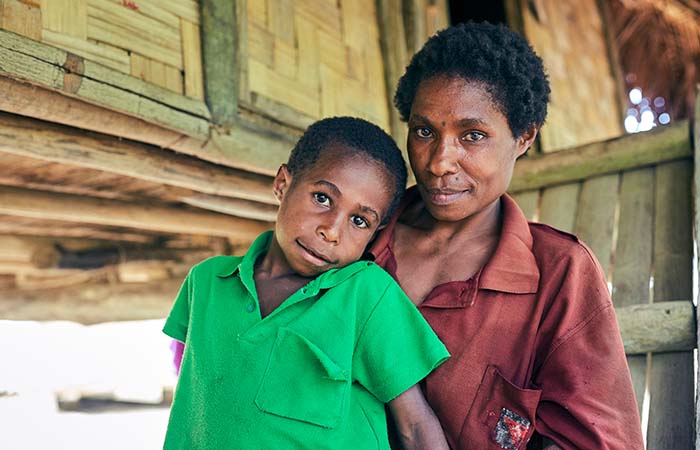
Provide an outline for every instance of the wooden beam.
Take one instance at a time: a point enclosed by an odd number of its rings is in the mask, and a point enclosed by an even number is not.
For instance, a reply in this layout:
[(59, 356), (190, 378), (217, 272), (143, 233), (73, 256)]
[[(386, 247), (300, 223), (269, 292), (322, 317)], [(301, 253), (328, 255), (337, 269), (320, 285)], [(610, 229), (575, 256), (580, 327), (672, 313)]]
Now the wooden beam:
[[(265, 174), (274, 175), (280, 163), (285, 162), (297, 137), (282, 127), (262, 126), (237, 116), (236, 121), (223, 128), (212, 122), (204, 104), (111, 69), (85, 61), (61, 50), (0, 30), (0, 90), (4, 93), (0, 98), (0, 110), (28, 116), (165, 147), (215, 163)], [(216, 142), (212, 142), (211, 136), (217, 137)]]
[(626, 354), (641, 354), (649, 352), (671, 352), (692, 350), (696, 345), (695, 307), (691, 301), (670, 301), (657, 303), (634, 305), (616, 308), (616, 313)]
[(544, 155), (523, 158), (516, 163), (509, 192), (518, 192), (581, 180), (595, 176), (691, 157), (692, 153), (689, 134), (689, 124), (687, 120), (682, 120), (671, 125), (658, 127), (650, 132), (632, 134), (609, 140), (585, 145)]
[(104, 171), (189, 189), (205, 193), (239, 198), (272, 204), (278, 204), (272, 193), (272, 179), (266, 176), (220, 166), (194, 158), (140, 143), (122, 140), (112, 137), (0, 112), (0, 152)]
[(0, 187), (0, 214), (5, 214), (25, 217), (134, 228), (144, 230), (174, 233), (199, 234), (215, 236), (232, 237), (244, 242), (250, 242), (264, 230), (272, 228), (272, 224), (264, 222), (243, 219), (216, 213), (203, 212), (164, 206), (137, 204), (113, 200), (96, 199), (64, 194), (39, 192), (17, 188)]
[(207, 210), (214, 211), (243, 218), (271, 222), (276, 221), (277, 215), (277, 206), (269, 205), (261, 203), (227, 197), (207, 195), (196, 195), (194, 196), (182, 197), (180, 200), (188, 205)]
[(182, 279), (173, 279), (155, 283), (121, 283), (117, 284), (101, 283), (90, 283), (55, 289), (45, 289), (33, 291), (15, 289), (0, 291), (0, 320), (37, 320), (41, 321), (58, 320), (68, 320), (85, 324), (113, 321), (155, 319), (166, 317), (181, 284)]
[(43, 238), (33, 238), (13, 236), (0, 236), (0, 261), (12, 264), (14, 261), (20, 265), (27, 263), (34, 268), (43, 268), (56, 266), (60, 258), (60, 253), (56, 248), (52, 240)]

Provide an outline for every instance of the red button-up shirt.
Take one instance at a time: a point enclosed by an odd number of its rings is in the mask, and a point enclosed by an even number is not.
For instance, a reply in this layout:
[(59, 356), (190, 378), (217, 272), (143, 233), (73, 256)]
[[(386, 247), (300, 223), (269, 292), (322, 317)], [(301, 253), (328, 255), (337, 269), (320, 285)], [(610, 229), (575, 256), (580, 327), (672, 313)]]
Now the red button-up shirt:
[[(425, 379), (425, 394), (440, 420), (452, 448), (476, 450), (499, 449), (525, 449), (534, 431), (553, 440), (564, 449), (602, 450), (607, 449), (643, 450), (640, 421), (620, 334), (603, 272), (589, 249), (574, 236), (540, 224), (528, 223), (518, 206), (507, 194), (501, 198), (503, 224), (499, 244), (487, 264), (470, 280), (450, 282), (436, 286), (418, 307), (453, 356)], [(392, 250), (395, 225), (403, 207), (370, 247), (370, 253), (380, 265), (396, 278), (397, 263)], [(419, 199), (417, 190), (410, 189), (402, 207)]]

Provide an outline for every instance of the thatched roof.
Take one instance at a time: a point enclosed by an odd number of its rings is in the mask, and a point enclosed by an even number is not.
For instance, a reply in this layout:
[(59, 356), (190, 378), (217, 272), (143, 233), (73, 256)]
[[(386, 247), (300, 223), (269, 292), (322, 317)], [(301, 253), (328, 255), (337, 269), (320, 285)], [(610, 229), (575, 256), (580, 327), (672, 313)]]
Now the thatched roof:
[(700, 72), (700, 0), (609, 0), (611, 9), (612, 27), (619, 52), (621, 66), (626, 78), (628, 88), (641, 87), (645, 95), (651, 98), (661, 96), (666, 100), (666, 109), (674, 120), (690, 116), (695, 88)]

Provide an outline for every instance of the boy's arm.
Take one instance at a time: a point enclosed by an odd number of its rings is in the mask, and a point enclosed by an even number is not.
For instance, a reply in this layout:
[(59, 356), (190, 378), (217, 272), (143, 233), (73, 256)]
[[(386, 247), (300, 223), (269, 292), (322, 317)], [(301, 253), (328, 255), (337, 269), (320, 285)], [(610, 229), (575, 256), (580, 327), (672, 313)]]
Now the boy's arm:
[(410, 388), (392, 400), (388, 404), (395, 423), (402, 446), (407, 450), (450, 450), (441, 426), (432, 409), (428, 404), (419, 386), (415, 385)]

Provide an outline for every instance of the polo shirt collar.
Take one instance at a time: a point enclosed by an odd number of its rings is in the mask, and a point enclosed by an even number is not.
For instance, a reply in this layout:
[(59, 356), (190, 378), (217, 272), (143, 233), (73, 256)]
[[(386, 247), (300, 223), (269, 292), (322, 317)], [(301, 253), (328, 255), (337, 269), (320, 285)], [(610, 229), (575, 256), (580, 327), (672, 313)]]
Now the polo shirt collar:
[(266, 231), (259, 235), (250, 246), (243, 258), (239, 259), (224, 267), (216, 273), (217, 276), (223, 278), (229, 277), (239, 272), (246, 272), (252, 275), (256, 260), (257, 260), (260, 255), (268, 250), (273, 236), (273, 231)]
[[(532, 251), (533, 241), (528, 222), (518, 205), (508, 194), (504, 194), (501, 198), (502, 229), (498, 245), (494, 253), (482, 270), (478, 272), (474, 279), (480, 289), (484, 289), (517, 294), (536, 293), (538, 288), (540, 273), (535, 257)], [(383, 250), (392, 246), (395, 226), (401, 213), (410, 205), (419, 199), (419, 193), (417, 187), (413, 186), (407, 190), (397, 212), (387, 226), (385, 232), (381, 233), (371, 245), (367, 255), (369, 259), (375, 260)], [(475, 289), (472, 295), (476, 295)]]
[(535, 257), (532, 251), (533, 240), (527, 220), (515, 201), (507, 193), (501, 197), (502, 221), (502, 228), (498, 245), (494, 253), (482, 270), (479, 277), (479, 288), (517, 294), (535, 293), (538, 289), (540, 274)]
[[(273, 231), (266, 231), (255, 239), (242, 259), (233, 262), (216, 273), (217, 276), (223, 278), (229, 277), (238, 273), (245, 285), (245, 280), (252, 280), (255, 264), (260, 255), (266, 252), (269, 248), (273, 235)], [(305, 293), (310, 296), (316, 295), (320, 290), (329, 289), (343, 282), (362, 269), (370, 263), (366, 261), (358, 261), (342, 268), (332, 269), (319, 275), (314, 279), (310, 280), (306, 287)], [(252, 286), (247, 286), (253, 293)]]

